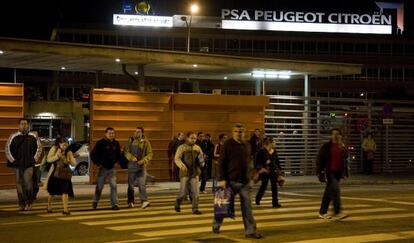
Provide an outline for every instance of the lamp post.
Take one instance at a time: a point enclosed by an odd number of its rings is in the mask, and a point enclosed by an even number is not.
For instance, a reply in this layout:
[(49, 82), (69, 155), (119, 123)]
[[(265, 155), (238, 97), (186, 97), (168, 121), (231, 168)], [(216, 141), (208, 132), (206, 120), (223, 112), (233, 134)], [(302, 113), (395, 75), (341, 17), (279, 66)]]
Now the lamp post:
[(190, 14), (189, 23), (187, 22), (187, 18), (186, 18), (187, 32), (187, 52), (190, 52), (190, 40), (191, 28), (192, 18), (193, 14), (194, 14), (198, 13), (199, 9), (199, 6), (195, 3), (190, 6)]

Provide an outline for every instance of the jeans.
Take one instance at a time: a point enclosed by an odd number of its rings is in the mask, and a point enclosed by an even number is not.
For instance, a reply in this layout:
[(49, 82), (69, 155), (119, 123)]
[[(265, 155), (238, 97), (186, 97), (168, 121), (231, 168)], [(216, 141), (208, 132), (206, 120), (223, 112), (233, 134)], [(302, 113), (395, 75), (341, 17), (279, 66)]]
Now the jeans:
[(16, 187), (18, 196), (19, 206), (23, 207), (27, 205), (32, 204), (33, 200), (33, 167), (22, 169), (24, 168), (16, 168)]
[(192, 201), (192, 211), (194, 212), (198, 210), (199, 194), (199, 178), (198, 176), (194, 177), (190, 177), (186, 176), (180, 178), (180, 191), (176, 199), (176, 203), (175, 206), (180, 208), (181, 203), (188, 194), (190, 190)]
[(257, 193), (256, 198), (256, 204), (260, 204), (260, 202), (267, 188), (268, 183), (269, 179), (271, 183), (272, 197), (272, 206), (275, 207), (278, 205), (278, 194), (277, 181), (277, 177), (276, 173), (272, 172), (268, 173), (270, 174), (265, 173), (261, 173), (260, 175), (261, 185)]
[[(239, 194), (240, 196), (241, 208), (244, 226), (246, 235), (256, 233), (256, 224), (255, 220), (253, 216), (252, 208), (251, 199), (250, 195), (251, 187), (250, 183), (243, 184), (238, 182), (230, 181), (229, 185), (232, 189), (234, 193), (234, 195)], [(213, 221), (213, 228), (218, 229), (219, 229), (222, 223), (223, 223), (223, 219), (216, 219), (214, 216)]]
[(140, 198), (141, 202), (146, 201), (147, 201), (147, 195), (145, 181), (146, 183), (146, 170), (147, 169), (143, 168), (137, 171), (129, 171), (128, 174), (128, 203), (135, 203), (134, 194), (134, 188), (135, 182), (137, 179), (140, 194)]
[(330, 202), (333, 201), (334, 207), (334, 213), (336, 214), (340, 213), (341, 209), (340, 194), (340, 190), (339, 183), (342, 176), (342, 172), (328, 172), (326, 176), (327, 176), (327, 181), (326, 186), (322, 200), (320, 209), (319, 213), (322, 214), (326, 214), (328, 210)]
[(106, 176), (107, 177), (108, 177), (110, 188), (111, 202), (112, 206), (118, 205), (117, 187), (116, 178), (116, 171), (113, 169), (107, 169), (102, 167), (99, 172), (99, 177), (98, 175), (97, 183), (93, 200), (93, 202), (98, 202), (100, 199), (102, 191), (104, 186)]

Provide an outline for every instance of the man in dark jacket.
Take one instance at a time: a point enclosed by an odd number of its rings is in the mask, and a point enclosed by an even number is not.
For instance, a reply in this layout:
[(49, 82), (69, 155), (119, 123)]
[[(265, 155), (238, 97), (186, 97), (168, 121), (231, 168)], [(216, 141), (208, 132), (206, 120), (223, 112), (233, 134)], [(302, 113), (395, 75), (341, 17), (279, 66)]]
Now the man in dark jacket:
[(317, 161), (317, 173), (320, 182), (326, 182), (326, 186), (323, 197), (319, 213), (319, 218), (326, 219), (331, 219), (332, 217), (327, 214), (328, 208), (331, 201), (333, 201), (334, 207), (334, 213), (333, 219), (337, 220), (341, 220), (349, 216), (341, 212), (340, 187), (339, 186), (340, 179), (348, 176), (347, 151), (343, 142), (342, 141), (342, 134), (339, 128), (333, 128), (331, 131), (331, 140), (323, 145), (322, 146), (318, 154)]
[[(234, 194), (240, 194), (241, 206), (246, 238), (262, 239), (262, 234), (257, 233), (255, 220), (253, 216), (251, 199), (250, 194), (251, 189), (249, 171), (253, 167), (251, 161), (250, 146), (246, 143), (243, 140), (245, 132), (245, 127), (240, 124), (236, 124), (232, 130), (232, 138), (227, 140), (222, 147), (218, 164), (217, 179), (221, 188), (228, 186), (233, 190)], [(213, 233), (220, 233), (220, 227), (224, 219), (217, 219), (214, 216), (213, 227)]]
[(35, 162), (40, 156), (42, 148), (39, 141), (33, 134), (29, 134), (29, 125), (27, 119), (21, 119), (19, 123), (19, 128), (18, 132), (12, 134), (6, 142), (5, 152), (9, 166), (16, 169), (16, 186), (19, 203), (19, 209), (22, 211), (31, 209), (33, 200), (33, 169)]
[(114, 164), (120, 160), (121, 155), (120, 146), (119, 142), (115, 140), (115, 133), (114, 128), (108, 127), (105, 131), (104, 138), (98, 141), (93, 149), (91, 153), (91, 158), (94, 164), (98, 166), (98, 176), (97, 183), (93, 200), (93, 209), (96, 209), (105, 183), (105, 178), (108, 178), (109, 183), (110, 187), (111, 203), (113, 210), (119, 210), (118, 203), (117, 189), (116, 176), (116, 172), (114, 168)]

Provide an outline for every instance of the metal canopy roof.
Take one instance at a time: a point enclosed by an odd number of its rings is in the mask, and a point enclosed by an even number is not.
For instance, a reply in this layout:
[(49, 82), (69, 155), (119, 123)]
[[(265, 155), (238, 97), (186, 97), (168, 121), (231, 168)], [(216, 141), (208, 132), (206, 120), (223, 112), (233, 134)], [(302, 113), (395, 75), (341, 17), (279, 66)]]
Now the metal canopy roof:
[[(259, 58), (219, 55), (204, 53), (193, 53), (159, 50), (155, 50), (96, 45), (67, 43), (21, 39), (0, 38), (0, 50), (4, 52), (0, 56), (0, 67), (12, 68), (62, 71), (60, 67), (65, 67), (66, 71), (94, 72), (98, 70), (112, 74), (123, 74), (121, 64), (127, 64), (127, 70), (133, 74), (137, 70), (138, 64), (145, 64), (145, 76), (220, 80), (224, 77), (236, 80), (253, 80), (251, 73), (255, 71), (270, 71), (274, 72), (283, 71), (290, 71), (293, 78), (297, 75), (326, 76), (357, 74), (361, 73), (361, 65), (351, 64), (315, 62), (294, 60)], [(114, 61), (119, 58), (119, 62)]]

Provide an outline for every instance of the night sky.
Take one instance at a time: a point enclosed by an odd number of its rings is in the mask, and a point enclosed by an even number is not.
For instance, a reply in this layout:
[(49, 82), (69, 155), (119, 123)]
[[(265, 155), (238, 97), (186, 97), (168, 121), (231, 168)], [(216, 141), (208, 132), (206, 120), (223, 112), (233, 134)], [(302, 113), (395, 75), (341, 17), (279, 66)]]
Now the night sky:
[[(15, 1), (7, 2), (4, 0), (0, 2), (1, 7), (0, 22), (0, 36), (40, 39), (49, 39), (53, 27), (58, 25), (63, 26), (78, 26), (82, 27), (82, 23), (94, 26), (112, 26), (112, 14), (120, 12), (123, 0), (101, 1), (94, 0), (72, 1), (65, 0), (47, 1)], [(252, 0), (248, 1), (244, 0), (198, 0), (202, 9), (200, 15), (213, 16), (219, 16), (221, 8), (256, 9), (279, 10), (299, 10), (355, 12), (367, 10), (368, 13), (372, 12), (375, 7), (373, 0), (323, 0)], [(190, 0), (153, 0), (149, 2), (153, 5), (156, 15), (186, 14), (187, 7)], [(408, 16), (405, 23), (406, 29), (406, 34), (414, 34), (414, 23), (412, 13), (414, 10), (414, 1), (410, 0), (404, 1), (396, 0), (396, 2), (405, 2), (406, 6), (405, 14)]]

